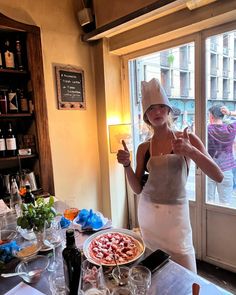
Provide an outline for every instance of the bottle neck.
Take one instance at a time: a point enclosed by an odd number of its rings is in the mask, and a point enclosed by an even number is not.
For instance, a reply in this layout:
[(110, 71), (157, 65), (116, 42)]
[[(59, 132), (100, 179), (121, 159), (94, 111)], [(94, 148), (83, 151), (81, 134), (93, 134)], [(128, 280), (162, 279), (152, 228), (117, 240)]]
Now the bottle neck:
[(66, 243), (66, 247), (71, 248), (76, 248), (74, 235), (73, 237), (67, 237)]
[(11, 193), (12, 195), (19, 194), (19, 192), (17, 184), (15, 180), (12, 182), (11, 189)]

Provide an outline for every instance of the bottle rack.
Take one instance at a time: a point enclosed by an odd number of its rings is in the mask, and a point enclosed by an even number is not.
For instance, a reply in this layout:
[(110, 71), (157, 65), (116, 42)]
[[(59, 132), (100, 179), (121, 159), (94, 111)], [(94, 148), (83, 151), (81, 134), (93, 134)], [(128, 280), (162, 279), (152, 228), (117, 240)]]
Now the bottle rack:
[[(18, 155), (14, 157), (4, 157), (0, 158), (0, 176), (7, 174), (13, 174), (23, 169), (29, 169), (33, 171), (38, 180), (38, 184), (42, 192), (54, 194), (53, 174), (51, 152), (49, 137), (46, 101), (44, 85), (44, 79), (40, 33), (40, 27), (23, 24), (7, 17), (0, 13), (0, 51), (4, 52), (4, 43), (7, 38), (13, 46), (20, 37), (22, 64), (24, 68), (17, 66), (17, 56), (14, 70), (5, 67), (5, 61), (3, 61), (3, 68), (0, 68), (0, 88), (10, 89), (11, 87), (16, 89), (22, 87), (25, 92), (29, 94), (28, 99), (32, 99), (34, 108), (33, 114), (29, 108), (29, 112), (19, 110), (19, 113), (5, 113), (0, 114), (0, 127), (5, 128), (10, 121), (13, 131), (17, 139), (17, 135), (24, 136), (33, 136), (35, 141), (35, 149), (31, 155)], [(17, 50), (15, 46), (12, 52), (17, 55)], [(0, 189), (0, 199), (3, 197)], [(30, 80), (31, 87), (28, 86)]]

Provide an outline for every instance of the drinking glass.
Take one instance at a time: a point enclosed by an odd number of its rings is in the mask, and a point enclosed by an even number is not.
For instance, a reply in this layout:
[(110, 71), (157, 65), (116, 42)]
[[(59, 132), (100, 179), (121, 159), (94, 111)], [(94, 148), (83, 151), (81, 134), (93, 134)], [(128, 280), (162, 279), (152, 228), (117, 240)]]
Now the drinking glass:
[(74, 220), (77, 215), (78, 215), (79, 211), (77, 208), (68, 208), (64, 210), (64, 217), (69, 220), (72, 221)]
[(60, 264), (58, 266), (53, 273), (52, 271), (48, 278), (50, 289), (52, 295), (63, 295), (67, 294), (66, 290), (65, 279), (63, 269)]
[(151, 284), (151, 271), (147, 268), (143, 266), (133, 266), (129, 271), (129, 283), (130, 289), (133, 294), (140, 295), (146, 295)]
[(129, 271), (129, 267), (125, 266), (119, 266), (115, 267), (112, 271), (112, 275), (114, 279), (115, 280), (117, 285), (122, 286), (126, 286), (128, 283)]
[(56, 247), (60, 245), (62, 243), (63, 239), (61, 228), (59, 220), (55, 219), (55, 221), (54, 219), (48, 227), (48, 223), (45, 223), (44, 229), (43, 238), (44, 245), (52, 249), (53, 253), (53, 261), (49, 264), (48, 271), (53, 271), (57, 269), (58, 265), (59, 262), (56, 259)]
[(81, 282), (82, 286), (81, 286), (84, 291), (86, 291), (92, 288), (93, 288), (105, 287), (105, 281), (102, 266), (100, 265), (95, 265), (88, 260), (86, 258), (82, 263), (81, 269), (82, 271), (82, 280)]
[(110, 295), (110, 292), (108, 288), (104, 287), (100, 287), (98, 288), (91, 288), (85, 291), (84, 294), (85, 295)]
[(1, 213), (0, 216), (0, 229), (4, 229), (5, 228), (7, 223), (6, 218), (6, 217), (5, 213)]
[(3, 214), (0, 214), (0, 241), (1, 239), (1, 232), (6, 226), (7, 220), (6, 222), (6, 217), (5, 213), (1, 213)]
[(131, 295), (133, 294), (129, 288), (127, 287), (118, 287), (114, 289), (112, 293), (112, 295)]

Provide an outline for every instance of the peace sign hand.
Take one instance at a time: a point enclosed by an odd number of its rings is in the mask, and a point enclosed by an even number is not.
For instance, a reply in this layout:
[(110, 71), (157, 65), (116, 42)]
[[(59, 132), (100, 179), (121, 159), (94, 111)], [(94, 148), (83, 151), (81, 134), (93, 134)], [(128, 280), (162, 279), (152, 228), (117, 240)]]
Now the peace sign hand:
[(186, 156), (190, 155), (193, 148), (192, 144), (190, 143), (188, 131), (188, 127), (186, 127), (183, 132), (181, 136), (176, 139), (172, 140), (172, 148), (174, 153), (177, 154)]
[(124, 166), (129, 166), (131, 161), (130, 160), (130, 153), (128, 149), (124, 140), (122, 140), (122, 144), (124, 149), (120, 149), (117, 154), (117, 158), (118, 162)]

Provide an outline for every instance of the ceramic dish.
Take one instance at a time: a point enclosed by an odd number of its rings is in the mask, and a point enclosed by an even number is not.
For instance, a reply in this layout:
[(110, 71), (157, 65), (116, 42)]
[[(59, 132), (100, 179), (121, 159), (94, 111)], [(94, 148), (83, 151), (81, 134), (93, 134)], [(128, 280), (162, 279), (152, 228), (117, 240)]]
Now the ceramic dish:
[[(141, 236), (130, 230), (124, 229), (119, 229), (121, 228), (117, 229), (111, 229), (103, 230), (92, 235), (87, 239), (86, 240), (83, 245), (83, 250), (84, 254), (88, 260), (97, 265), (102, 264), (100, 265), (109, 266), (115, 266), (117, 262), (118, 265), (122, 265), (129, 264), (137, 260), (144, 254), (145, 250), (145, 246)], [(113, 261), (108, 262), (104, 263), (101, 259), (101, 262), (94, 258), (90, 252), (90, 248), (91, 244), (95, 239), (99, 238), (100, 235), (109, 234), (109, 233), (113, 234), (116, 233), (123, 234), (129, 236), (134, 239), (137, 245), (138, 249), (137, 255), (131, 259), (132, 260), (122, 262), (116, 261), (116, 262), (112, 259)]]

